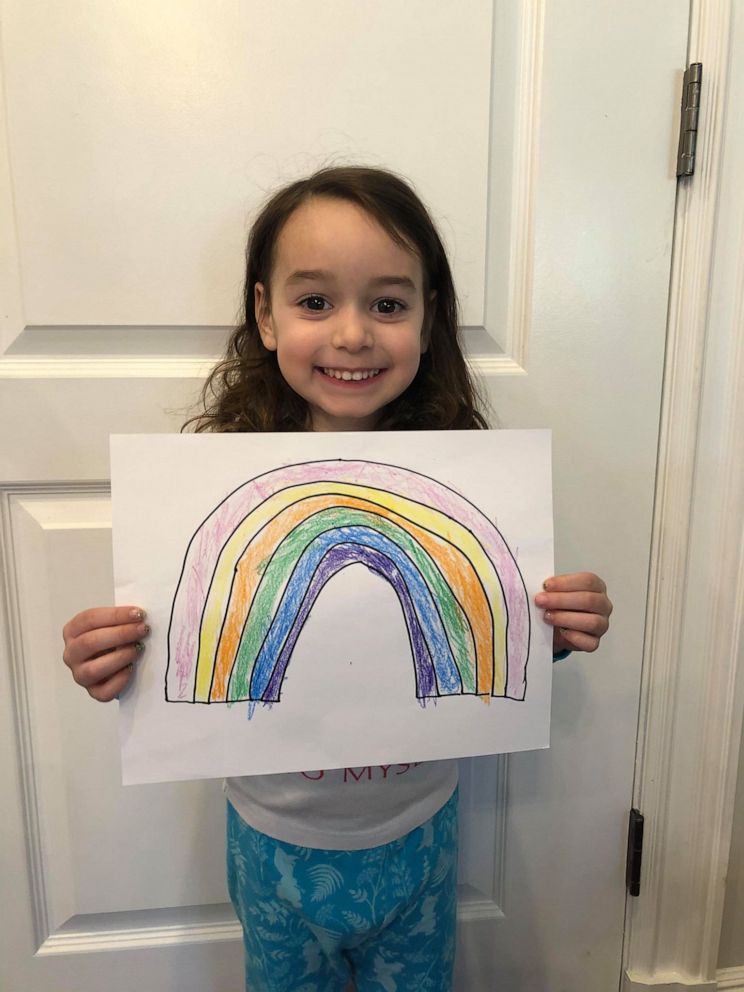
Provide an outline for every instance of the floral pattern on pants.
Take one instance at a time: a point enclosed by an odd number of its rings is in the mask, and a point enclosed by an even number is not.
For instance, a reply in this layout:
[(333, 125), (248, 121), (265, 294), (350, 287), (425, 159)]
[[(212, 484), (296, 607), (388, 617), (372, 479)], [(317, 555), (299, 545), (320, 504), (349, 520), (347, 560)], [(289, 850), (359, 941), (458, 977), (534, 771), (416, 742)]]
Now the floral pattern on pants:
[(388, 844), (359, 851), (336, 851), (301, 847), (272, 839), (247, 825), (228, 803), (228, 883), (232, 901), (244, 930), (246, 988), (251, 992), (343, 992), (353, 977), (357, 992), (451, 992), (455, 945), (457, 851), (457, 792), (432, 818), (403, 837)]

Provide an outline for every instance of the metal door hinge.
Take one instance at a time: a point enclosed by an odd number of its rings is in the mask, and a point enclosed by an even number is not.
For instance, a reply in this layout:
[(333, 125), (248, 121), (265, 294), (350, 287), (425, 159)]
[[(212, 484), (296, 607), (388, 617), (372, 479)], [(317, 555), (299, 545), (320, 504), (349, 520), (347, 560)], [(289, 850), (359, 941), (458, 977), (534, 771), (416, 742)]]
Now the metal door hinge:
[(629, 822), (626, 869), (626, 885), (629, 895), (637, 897), (640, 892), (641, 869), (644, 825), (644, 817), (636, 808), (630, 810)]
[(692, 63), (684, 74), (683, 89), (681, 107), (681, 119), (677, 161), (677, 177), (691, 176), (694, 172), (699, 110), (702, 78), (702, 63)]

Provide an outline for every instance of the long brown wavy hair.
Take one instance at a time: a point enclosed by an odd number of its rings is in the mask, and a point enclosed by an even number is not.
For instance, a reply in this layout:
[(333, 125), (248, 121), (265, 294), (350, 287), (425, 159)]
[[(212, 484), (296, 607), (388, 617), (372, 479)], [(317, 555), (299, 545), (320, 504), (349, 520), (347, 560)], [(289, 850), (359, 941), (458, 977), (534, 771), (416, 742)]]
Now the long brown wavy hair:
[(271, 197), (260, 212), (250, 232), (246, 250), (246, 272), (240, 322), (229, 339), (225, 355), (207, 378), (201, 395), (202, 411), (184, 424), (196, 431), (239, 432), (302, 431), (311, 429), (308, 405), (283, 379), (275, 352), (267, 350), (261, 341), (254, 309), (254, 287), (257, 282), (263, 283), (269, 305), (268, 291), (278, 237), (292, 213), (312, 197), (330, 197), (356, 204), (377, 221), (394, 242), (419, 256), (424, 276), (425, 324), (428, 329), (428, 347), (421, 357), (419, 369), (411, 385), (382, 411), (375, 430), (478, 429), (488, 426), (478, 407), (481, 403), (460, 346), (457, 297), (443, 244), (426, 209), (407, 181), (385, 170), (351, 166), (327, 168), (285, 187)]

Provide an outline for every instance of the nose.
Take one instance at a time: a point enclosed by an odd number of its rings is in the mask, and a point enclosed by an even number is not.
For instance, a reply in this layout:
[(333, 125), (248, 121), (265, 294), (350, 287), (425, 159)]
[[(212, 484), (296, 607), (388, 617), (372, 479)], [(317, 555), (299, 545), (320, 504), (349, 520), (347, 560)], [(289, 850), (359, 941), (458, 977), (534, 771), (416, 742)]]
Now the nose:
[(357, 352), (371, 346), (373, 342), (372, 333), (368, 315), (354, 307), (345, 308), (338, 313), (333, 335), (333, 342), (334, 347), (352, 352)]

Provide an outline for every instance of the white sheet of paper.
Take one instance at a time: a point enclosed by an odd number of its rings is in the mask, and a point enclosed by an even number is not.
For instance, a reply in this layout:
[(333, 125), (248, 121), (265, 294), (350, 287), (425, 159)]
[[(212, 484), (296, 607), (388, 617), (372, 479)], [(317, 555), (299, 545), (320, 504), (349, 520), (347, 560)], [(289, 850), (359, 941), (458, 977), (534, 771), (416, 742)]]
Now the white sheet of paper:
[(271, 434), (118, 435), (111, 438), (115, 603), (144, 607), (152, 630), (130, 687), (119, 700), (123, 777), (125, 784), (400, 763), (548, 747), (553, 636), (532, 599), (554, 567), (549, 431), (464, 431)]

